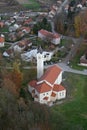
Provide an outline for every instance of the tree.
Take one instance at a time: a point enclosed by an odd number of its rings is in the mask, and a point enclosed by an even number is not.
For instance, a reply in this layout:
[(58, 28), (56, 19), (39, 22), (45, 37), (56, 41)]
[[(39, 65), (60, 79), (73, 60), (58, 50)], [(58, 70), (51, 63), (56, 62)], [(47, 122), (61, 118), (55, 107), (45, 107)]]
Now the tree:
[(62, 15), (61, 13), (56, 16), (55, 18), (54, 25), (55, 30), (59, 32), (60, 33), (64, 34), (64, 22), (66, 21), (66, 17), (64, 13), (62, 11)]
[(42, 29), (47, 29), (45, 30), (51, 31), (52, 30), (51, 25), (47, 20), (45, 17), (44, 17), (42, 21), (41, 22), (37, 22), (37, 24), (35, 24), (33, 28), (33, 32), (36, 34), (38, 34), (38, 31)]
[(87, 8), (85, 11), (81, 12), (76, 16), (74, 20), (76, 33), (77, 36), (81, 35), (86, 38), (87, 38)]
[(16, 91), (16, 87), (14, 82), (13, 82), (8, 78), (4, 78), (3, 81), (3, 87), (11, 93), (15, 95), (16, 96), (18, 96), (18, 92)]
[(79, 37), (81, 34), (81, 20), (80, 16), (76, 16), (75, 19), (74, 24), (76, 37)]
[(19, 93), (20, 90), (23, 78), (23, 74), (22, 73), (20, 70), (20, 62), (19, 61), (15, 61), (13, 64), (13, 69), (11, 73), (11, 78), (13, 82), (14, 82), (16, 86), (16, 89)]
[(48, 24), (48, 22), (46, 18), (44, 17), (42, 21), (42, 22), (44, 25)]

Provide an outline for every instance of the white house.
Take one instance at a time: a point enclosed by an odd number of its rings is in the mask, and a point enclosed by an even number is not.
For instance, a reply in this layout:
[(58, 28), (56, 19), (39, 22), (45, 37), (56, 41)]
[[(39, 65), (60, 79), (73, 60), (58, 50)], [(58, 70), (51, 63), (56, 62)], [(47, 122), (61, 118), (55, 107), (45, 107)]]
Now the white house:
[(42, 29), (38, 31), (38, 37), (39, 37), (44, 40), (48, 40), (47, 39), (51, 42), (56, 45), (60, 43), (61, 36), (57, 33), (53, 33), (43, 29)]
[(14, 52), (18, 52), (21, 53), (26, 47), (30, 47), (32, 44), (32, 42), (26, 39), (19, 41), (16, 45), (15, 44), (13, 48)]
[(3, 34), (1, 34), (0, 39), (0, 47), (4, 47), (5, 38)]
[(38, 81), (36, 80), (30, 81), (28, 85), (28, 89), (34, 99), (34, 101), (36, 101), (43, 104), (52, 105), (54, 101), (55, 102), (57, 100), (64, 99), (66, 96), (66, 89), (61, 85), (62, 79), (62, 72), (63, 72), (61, 68), (59, 66), (55, 65), (54, 65), (50, 67), (49, 67), (41, 77), (42, 78), (38, 79)]
[[(21, 56), (22, 60), (26, 61), (30, 61), (32, 58), (33, 56), (36, 60), (38, 51), (37, 49), (34, 49), (28, 52), (22, 53)], [(50, 61), (52, 57), (53, 53), (54, 52), (49, 52), (43, 51), (42, 56), (43, 54), (44, 60), (45, 61)]]

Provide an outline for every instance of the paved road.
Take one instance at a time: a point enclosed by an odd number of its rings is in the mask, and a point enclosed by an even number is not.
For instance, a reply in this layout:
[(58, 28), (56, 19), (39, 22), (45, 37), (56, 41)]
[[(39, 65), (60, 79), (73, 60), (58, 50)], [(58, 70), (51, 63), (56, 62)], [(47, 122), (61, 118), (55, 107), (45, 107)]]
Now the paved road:
[(69, 3), (69, 0), (65, 0), (60, 7), (61, 8), (58, 8), (57, 14), (61, 12), (62, 12), (63, 7)]
[(79, 47), (83, 42), (83, 38), (76, 38), (70, 37), (66, 36), (68, 37), (64, 36), (65, 38), (65, 39), (69, 40), (70, 38), (73, 42), (72, 47), (68, 54), (63, 60), (63, 62), (67, 64), (67, 62), (71, 60), (76, 54), (77, 50)]
[(77, 74), (87, 75), (87, 70), (86, 69), (82, 71), (77, 70), (73, 69), (65, 63), (61, 63), (63, 62), (57, 64), (57, 65), (62, 68), (63, 71), (66, 72), (71, 72)]

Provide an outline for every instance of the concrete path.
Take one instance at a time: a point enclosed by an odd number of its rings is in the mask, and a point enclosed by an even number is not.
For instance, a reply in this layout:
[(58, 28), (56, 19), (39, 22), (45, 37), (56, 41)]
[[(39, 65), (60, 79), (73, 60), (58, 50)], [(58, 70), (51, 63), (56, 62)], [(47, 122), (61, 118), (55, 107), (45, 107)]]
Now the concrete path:
[(63, 71), (66, 72), (71, 72), (77, 74), (87, 75), (87, 70), (85, 69), (82, 71), (76, 70), (71, 68), (70, 66), (66, 65), (66, 63), (58, 63), (57, 65), (62, 68)]

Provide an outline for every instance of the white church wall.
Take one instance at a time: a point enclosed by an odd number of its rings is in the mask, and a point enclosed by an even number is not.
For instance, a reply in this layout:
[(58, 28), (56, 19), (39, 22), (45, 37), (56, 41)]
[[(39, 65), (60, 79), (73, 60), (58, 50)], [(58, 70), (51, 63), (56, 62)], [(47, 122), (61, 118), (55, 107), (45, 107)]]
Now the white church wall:
[(62, 71), (58, 76), (55, 82), (53, 83), (56, 84), (60, 84), (62, 81)]
[(51, 91), (45, 92), (40, 94), (40, 98), (39, 96), (40, 100), (39, 99), (40, 103), (44, 103), (44, 102), (43, 98), (46, 97), (48, 97), (48, 100), (46, 100), (47, 102), (50, 101), (50, 96), (52, 92), (52, 89)]
[(61, 90), (63, 91), (59, 91), (57, 94), (57, 98), (58, 100), (63, 99), (66, 97), (66, 90)]
[(29, 84), (28, 86), (28, 90), (31, 94), (33, 89)]
[(37, 54), (37, 79), (38, 79), (43, 75), (44, 71), (44, 62), (43, 64), (44, 59), (42, 58), (44, 58), (42, 54), (38, 53)]

